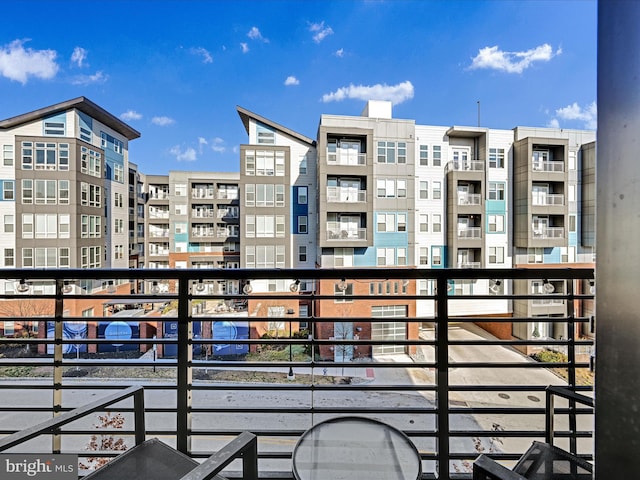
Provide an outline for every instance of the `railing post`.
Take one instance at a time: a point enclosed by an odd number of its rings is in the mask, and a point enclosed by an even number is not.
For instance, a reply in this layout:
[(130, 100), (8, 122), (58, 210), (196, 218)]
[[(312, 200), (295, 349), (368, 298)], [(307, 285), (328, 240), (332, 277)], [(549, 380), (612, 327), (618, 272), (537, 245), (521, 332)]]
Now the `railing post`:
[[(64, 313), (63, 286), (63, 278), (57, 278), (55, 282), (54, 319), (54, 340), (55, 338), (53, 361), (53, 403), (54, 417), (60, 415), (62, 406), (62, 380), (63, 368), (62, 364), (63, 358), (63, 347), (62, 343), (63, 335), (63, 317)], [(55, 433), (52, 437), (52, 453), (60, 453), (61, 449), (61, 436)]]
[(178, 450), (189, 455), (191, 448), (191, 439), (190, 432), (191, 428), (192, 384), (192, 348), (191, 344), (192, 334), (192, 325), (190, 316), (189, 279), (185, 275), (178, 277), (178, 317), (177, 354), (177, 434), (176, 445)]
[[(568, 345), (567, 351), (568, 363), (568, 383), (570, 388), (575, 392), (576, 384), (575, 332), (575, 312), (574, 289), (574, 284), (575, 280), (569, 279), (567, 282), (567, 305)], [(577, 444), (576, 433), (577, 429), (576, 412), (576, 404), (574, 400), (569, 399), (569, 420), (570, 442), (570, 452), (577, 455)]]
[(448, 479), (450, 471), (449, 458), (450, 447), (449, 440), (449, 398), (448, 394), (449, 386), (448, 341), (448, 284), (446, 275), (441, 275), (437, 277), (436, 304), (436, 366), (437, 372), (436, 379), (437, 415), (437, 435), (438, 455), (437, 469), (439, 478)]
[(553, 392), (547, 388), (546, 393), (545, 423), (545, 442), (552, 445), (554, 440), (554, 399)]
[(145, 421), (144, 398), (144, 389), (140, 388), (139, 390), (135, 392), (133, 396), (134, 404), (134, 411), (135, 433), (135, 444), (138, 445), (142, 443), (146, 440), (146, 428)]

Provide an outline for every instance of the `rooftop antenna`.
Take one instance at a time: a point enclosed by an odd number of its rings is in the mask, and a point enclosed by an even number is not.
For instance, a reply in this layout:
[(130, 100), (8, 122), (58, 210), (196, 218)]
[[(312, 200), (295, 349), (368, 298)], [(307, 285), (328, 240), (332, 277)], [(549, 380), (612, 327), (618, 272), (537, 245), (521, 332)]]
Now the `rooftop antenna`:
[(480, 102), (478, 99), (477, 104), (477, 116), (478, 118), (477, 122), (477, 126), (480, 127)]

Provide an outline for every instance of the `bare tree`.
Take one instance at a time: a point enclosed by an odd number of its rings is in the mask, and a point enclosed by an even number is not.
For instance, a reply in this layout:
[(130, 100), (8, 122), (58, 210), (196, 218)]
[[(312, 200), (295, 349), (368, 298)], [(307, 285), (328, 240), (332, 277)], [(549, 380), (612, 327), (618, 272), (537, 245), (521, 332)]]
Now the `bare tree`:
[(28, 298), (23, 299), (0, 301), (0, 318), (11, 318), (16, 328), (17, 335), (24, 337), (32, 337), (36, 336), (37, 326), (39, 321), (38, 318), (43, 319), (52, 315), (53, 303), (49, 300), (43, 300)]

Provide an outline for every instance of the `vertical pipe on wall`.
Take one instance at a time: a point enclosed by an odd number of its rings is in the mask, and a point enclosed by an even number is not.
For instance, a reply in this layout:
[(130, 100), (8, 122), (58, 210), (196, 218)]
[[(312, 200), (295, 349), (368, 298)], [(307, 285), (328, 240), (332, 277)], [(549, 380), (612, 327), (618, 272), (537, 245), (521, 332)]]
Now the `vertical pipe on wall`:
[(596, 478), (637, 478), (638, 464), (637, 456), (640, 448), (640, 305), (637, 300), (640, 283), (640, 249), (637, 242), (640, 237), (640, 55), (640, 2), (629, 0), (600, 0), (598, 6), (598, 84), (597, 187), (597, 272), (596, 325), (597, 347), (596, 389)]

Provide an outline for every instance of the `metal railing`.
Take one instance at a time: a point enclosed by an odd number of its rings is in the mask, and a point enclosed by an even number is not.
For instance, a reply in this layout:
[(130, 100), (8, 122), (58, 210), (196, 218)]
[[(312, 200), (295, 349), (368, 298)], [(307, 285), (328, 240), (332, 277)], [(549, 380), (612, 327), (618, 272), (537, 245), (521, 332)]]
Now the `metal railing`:
[(538, 161), (534, 159), (532, 162), (532, 169), (535, 173), (537, 171), (552, 172), (564, 172), (564, 161)]
[[(14, 335), (0, 340), (0, 415), (13, 420), (0, 426), (0, 435), (8, 435), (87, 402), (91, 394), (109, 393), (123, 386), (144, 385), (147, 435), (161, 438), (192, 457), (204, 458), (246, 429), (259, 436), (260, 478), (291, 478), (291, 452), (298, 438), (314, 424), (337, 415), (358, 415), (386, 421), (405, 432), (419, 450), (423, 464), (423, 478), (471, 478), (471, 462), (483, 451), (506, 463), (517, 459), (533, 441), (545, 438), (545, 389), (552, 384), (588, 394), (588, 360), (577, 355), (577, 349), (594, 345), (578, 329), (589, 320), (581, 316), (584, 302), (594, 299), (582, 286), (595, 275), (592, 269), (469, 269), (344, 268), (338, 269), (271, 269), (56, 270), (0, 269), (0, 284), (10, 288), (0, 299), (1, 327)], [(540, 317), (513, 316), (541, 294), (512, 294), (514, 280), (541, 280), (549, 277), (566, 281), (565, 293), (551, 295), (566, 302), (566, 314), (543, 319), (553, 325), (554, 338), (519, 338), (513, 335)], [(574, 408), (580, 429), (566, 429), (559, 423), (558, 442), (576, 437), (581, 456), (592, 458), (592, 415)], [(100, 431), (90, 426), (61, 432), (63, 452), (87, 454), (82, 442)], [(215, 293), (205, 287), (229, 280), (239, 281), (240, 293)], [(540, 362), (528, 355), (555, 348), (567, 353)], [(505, 295), (489, 291), (498, 278)], [(316, 285), (313, 291), (298, 291), (301, 284)], [(460, 281), (470, 288), (459, 291), (451, 287)], [(121, 436), (130, 439), (132, 431), (124, 429)]]
[(535, 194), (535, 192), (532, 196), (532, 205), (535, 206), (554, 206), (552, 205), (560, 206), (564, 205), (564, 194)]
[(338, 202), (359, 203), (366, 202), (366, 190), (356, 190), (351, 188), (343, 187), (337, 187), (327, 186), (327, 202)]
[(563, 238), (565, 235), (565, 231), (564, 227), (547, 227), (537, 228), (532, 224), (533, 238)]
[(458, 227), (457, 234), (458, 238), (466, 238), (477, 239), (481, 238), (481, 227), (468, 227), (462, 228)]
[(477, 206), (482, 204), (482, 198), (481, 194), (476, 194), (470, 193), (464, 194), (458, 193), (458, 205), (470, 205)]

